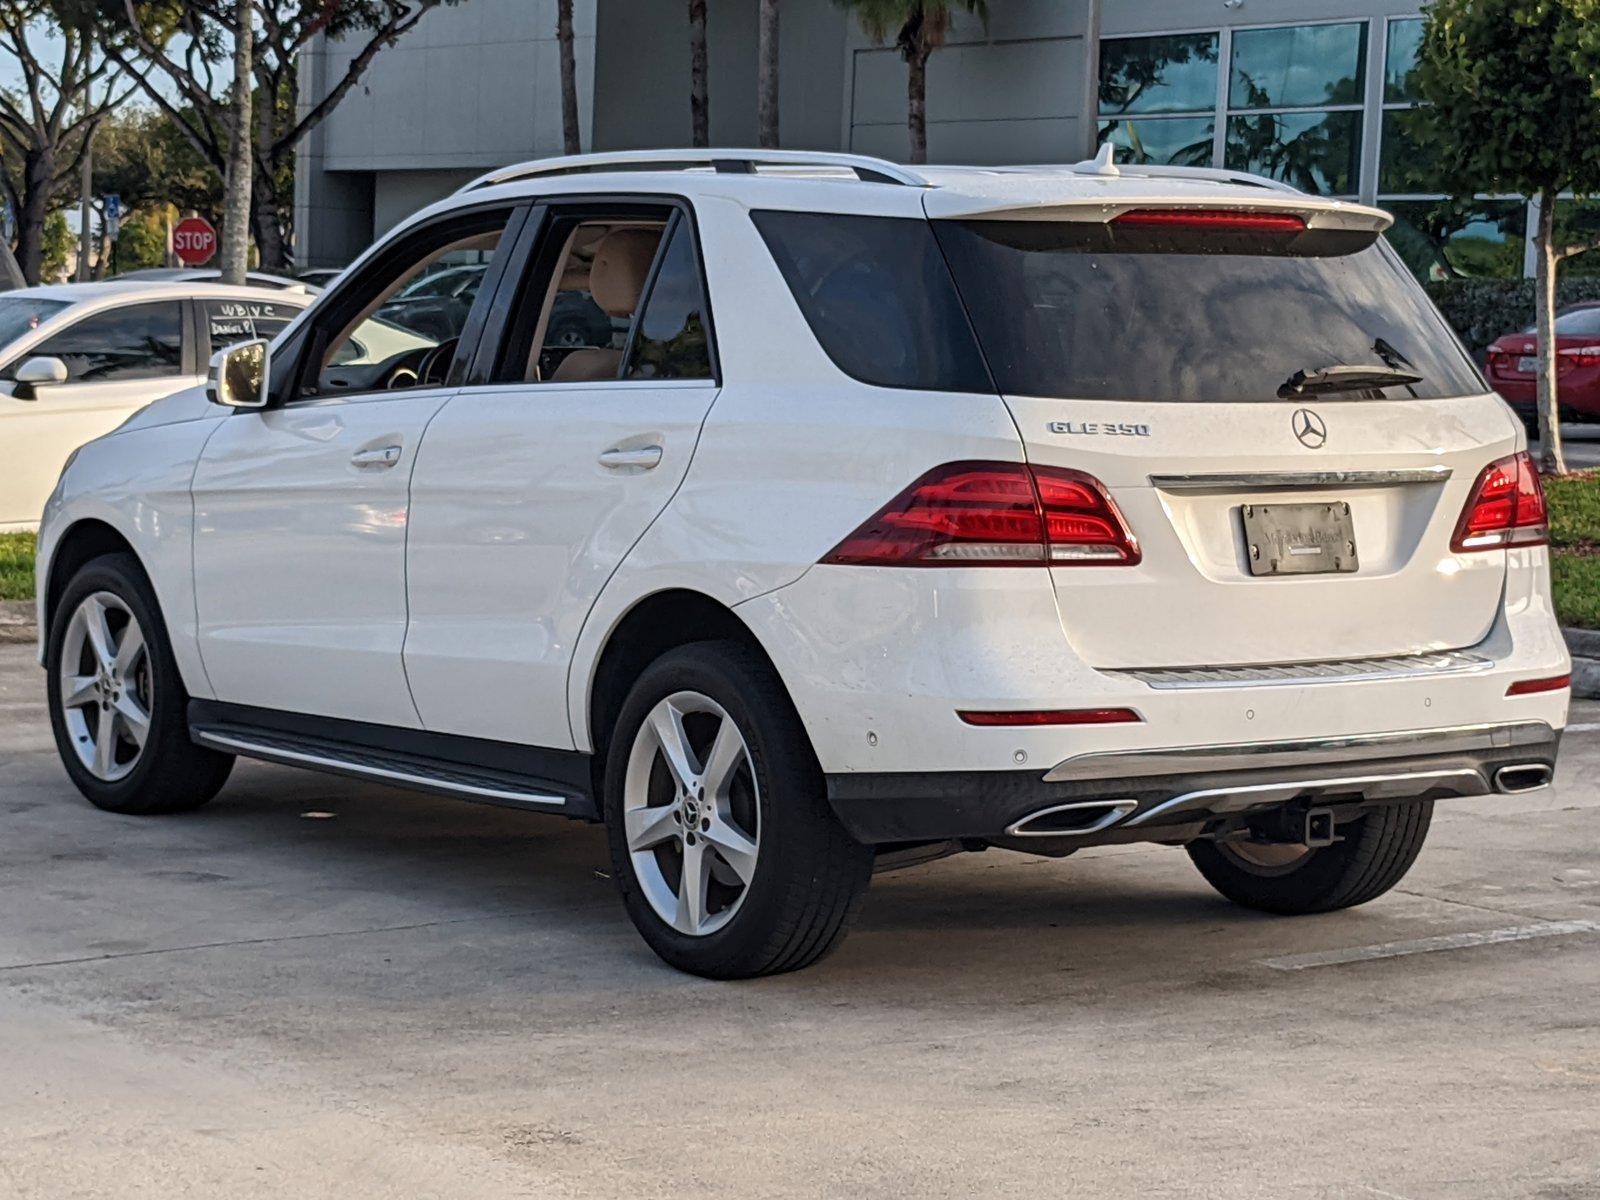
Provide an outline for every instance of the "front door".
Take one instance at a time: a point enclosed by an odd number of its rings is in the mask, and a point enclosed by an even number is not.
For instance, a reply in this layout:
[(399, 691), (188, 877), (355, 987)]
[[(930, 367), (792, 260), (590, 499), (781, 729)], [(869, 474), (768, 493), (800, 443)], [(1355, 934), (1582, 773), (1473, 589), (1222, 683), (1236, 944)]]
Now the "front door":
[[(191, 354), (185, 354), (183, 343), (184, 318), (182, 300), (124, 306), (91, 313), (26, 350), (7, 364), (0, 380), (0, 444), (4, 447), (5, 470), (0, 472), (0, 527), (38, 524), (45, 503), (73, 449), (112, 430), (145, 404), (202, 382)], [(14, 380), (16, 369), (35, 357), (54, 357), (66, 365), (67, 382), (33, 387), (31, 398), (24, 398)]]
[(217, 699), (225, 702), (397, 726), (418, 726), (401, 659), (406, 620), (405, 562), (410, 480), (424, 429), (457, 390), (447, 380), (457, 354), (470, 355), (473, 323), (464, 307), (450, 326), (411, 327), (392, 299), (430, 273), (465, 265), (488, 270), (502, 241), (509, 215), (503, 208), (459, 215), (403, 236), (321, 302), (295, 346), (271, 364), (273, 407), (235, 412), (219, 426), (201, 455), (193, 485), (195, 509), (195, 584), (201, 653)]
[(406, 670), (423, 724), (429, 730), (563, 749), (574, 747), (567, 709), (567, 675), (578, 633), (607, 579), (670, 499), (688, 468), (698, 433), (717, 393), (707, 311), (691, 222), (682, 210), (626, 214), (558, 212), (547, 221), (491, 379), (453, 395), (429, 427), (414, 475), (408, 562), (410, 623), (405, 652)]

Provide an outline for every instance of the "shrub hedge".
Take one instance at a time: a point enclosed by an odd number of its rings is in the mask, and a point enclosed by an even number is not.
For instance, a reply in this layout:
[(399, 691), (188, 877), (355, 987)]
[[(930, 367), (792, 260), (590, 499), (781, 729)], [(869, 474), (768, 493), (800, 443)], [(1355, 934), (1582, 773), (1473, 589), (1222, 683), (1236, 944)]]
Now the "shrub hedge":
[[(1535, 319), (1534, 281), (1530, 279), (1460, 279), (1425, 284), (1429, 294), (1475, 356), (1479, 356), (1499, 336), (1531, 326)], [(1558, 307), (1580, 301), (1600, 301), (1600, 275), (1575, 275), (1558, 281)]]

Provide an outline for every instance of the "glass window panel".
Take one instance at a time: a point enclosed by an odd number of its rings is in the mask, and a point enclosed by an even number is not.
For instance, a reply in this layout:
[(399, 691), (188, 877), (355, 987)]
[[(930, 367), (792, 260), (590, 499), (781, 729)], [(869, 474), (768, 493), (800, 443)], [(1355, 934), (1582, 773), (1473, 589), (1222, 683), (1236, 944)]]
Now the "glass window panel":
[(1101, 43), (1099, 102), (1101, 115), (1211, 111), (1216, 105), (1218, 51), (1218, 35), (1213, 32), (1152, 37), (1107, 39)]
[(1116, 161), (1131, 163), (1150, 163), (1208, 167), (1212, 165), (1214, 122), (1211, 117), (1195, 118), (1175, 118), (1101, 120), (1099, 142), (1111, 141), (1117, 148)]
[(1307, 107), (1329, 104), (1357, 104), (1363, 101), (1366, 34), (1366, 23), (1356, 23), (1238, 31), (1233, 34), (1229, 105), (1233, 108)]
[(1419, 99), (1416, 89), (1415, 70), (1420, 49), (1423, 23), (1421, 19), (1410, 18), (1389, 20), (1387, 39), (1384, 98), (1386, 102), (1407, 102)]
[(634, 336), (632, 360), (624, 373), (626, 378), (687, 379), (708, 379), (712, 376), (704, 298), (693, 242), (686, 224), (681, 218), (676, 224)]
[(181, 375), (182, 310), (178, 302), (146, 304), (110, 310), (89, 316), (33, 348), (29, 356), (57, 357), (66, 364), (71, 382), (139, 380)]
[[(1558, 200), (1556, 215), (1556, 240), (1559, 245), (1566, 246), (1592, 243), (1600, 239), (1600, 200)], [(1562, 275), (1600, 275), (1600, 248), (1582, 252), (1561, 262), (1559, 270)]]
[(1422, 194), (1446, 192), (1450, 190), (1443, 180), (1431, 148), (1425, 147), (1416, 134), (1422, 110), (1416, 109), (1386, 110), (1382, 117), (1382, 140), (1380, 153), (1379, 192), (1393, 194)]
[(1379, 202), (1396, 220), (1386, 236), (1416, 276), (1433, 281), (1467, 277), (1512, 279), (1522, 277), (1527, 206), (1521, 199), (1458, 202), (1445, 200)]
[(1258, 114), (1229, 117), (1226, 140), (1226, 166), (1282, 180), (1311, 194), (1344, 195), (1355, 193), (1359, 171), (1361, 112), (1348, 111), (1324, 113)]

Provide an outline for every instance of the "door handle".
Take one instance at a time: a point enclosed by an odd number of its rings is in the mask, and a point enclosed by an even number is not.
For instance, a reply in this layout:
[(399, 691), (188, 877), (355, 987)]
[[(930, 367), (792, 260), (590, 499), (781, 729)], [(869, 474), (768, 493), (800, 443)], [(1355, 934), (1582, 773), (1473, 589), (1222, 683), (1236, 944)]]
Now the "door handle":
[(645, 470), (653, 468), (659, 464), (663, 456), (663, 448), (657, 444), (636, 448), (611, 448), (601, 453), (598, 458), (601, 465), (615, 469), (631, 468)]
[(351, 458), (351, 463), (358, 467), (388, 468), (394, 466), (401, 457), (402, 447), (397, 444), (357, 451)]

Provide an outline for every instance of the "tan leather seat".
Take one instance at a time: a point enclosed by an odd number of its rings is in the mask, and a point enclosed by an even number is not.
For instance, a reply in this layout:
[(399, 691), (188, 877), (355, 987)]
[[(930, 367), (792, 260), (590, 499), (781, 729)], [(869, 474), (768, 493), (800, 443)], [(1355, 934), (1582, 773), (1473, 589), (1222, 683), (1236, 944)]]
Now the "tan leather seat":
[[(599, 242), (589, 274), (589, 292), (602, 311), (612, 318), (631, 318), (638, 306), (661, 236), (660, 229), (624, 228), (609, 231)], [(616, 378), (621, 368), (622, 350), (607, 348), (582, 348), (572, 352), (562, 361), (551, 377), (551, 382), (607, 380)]]

